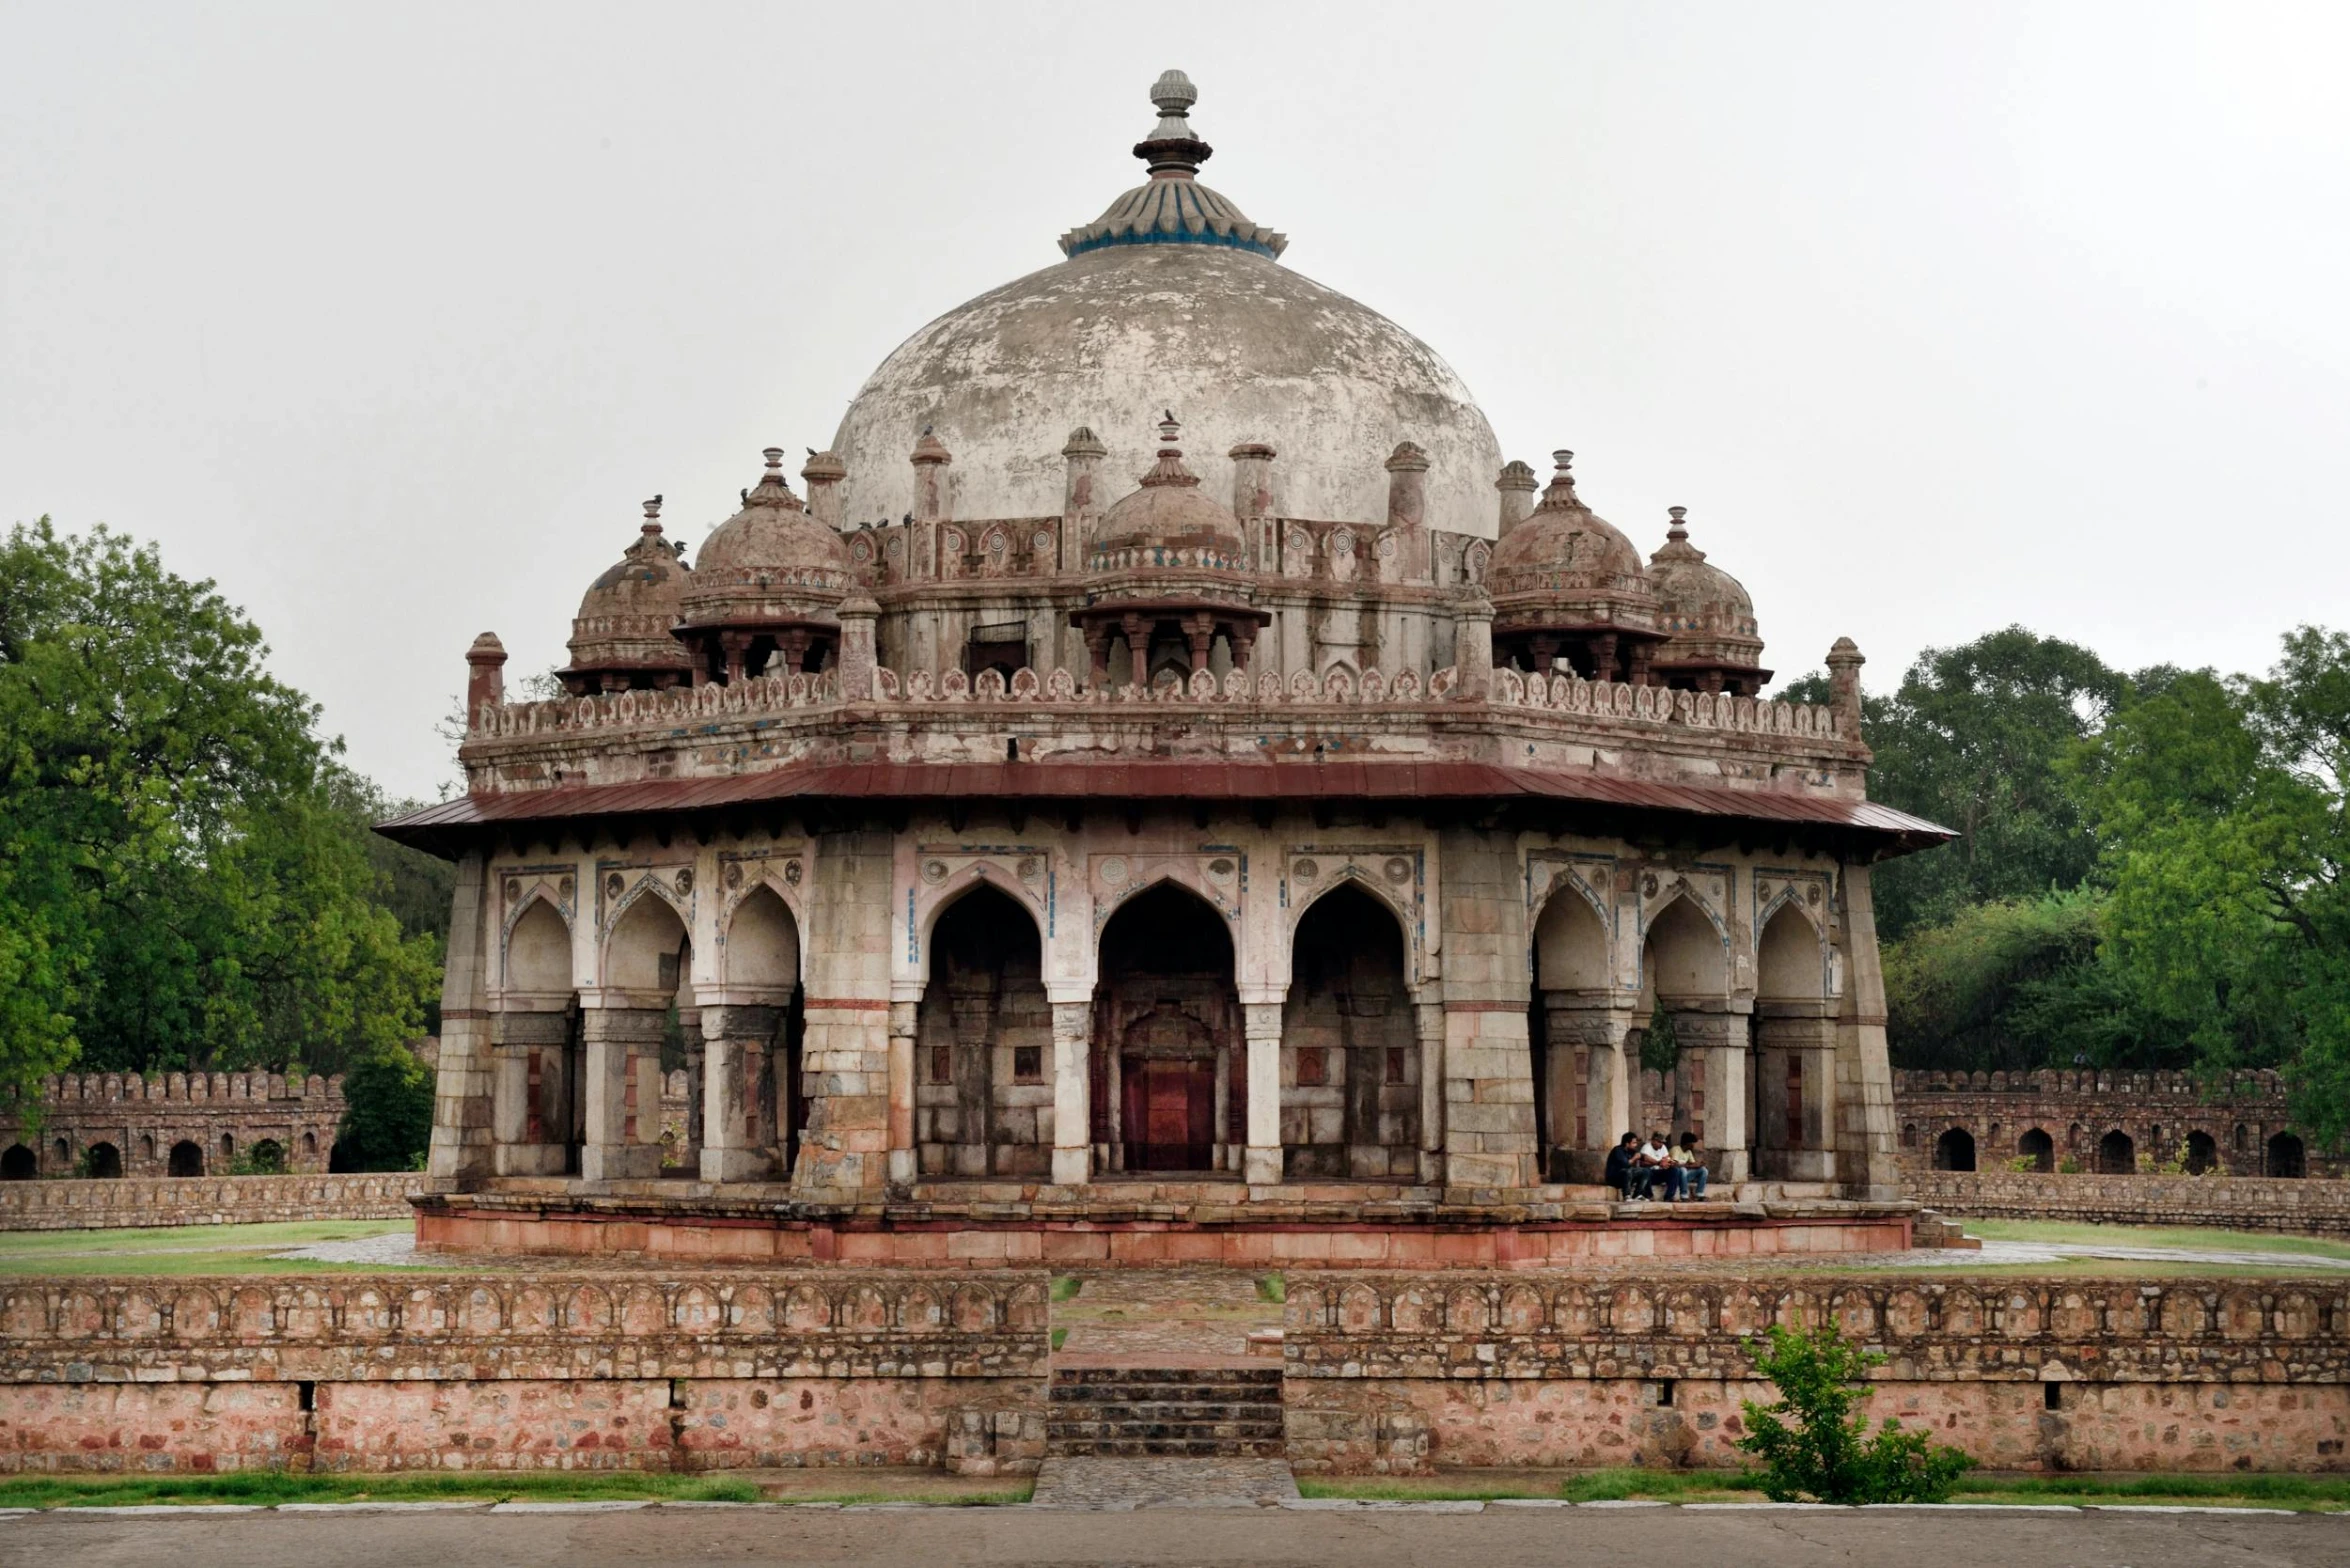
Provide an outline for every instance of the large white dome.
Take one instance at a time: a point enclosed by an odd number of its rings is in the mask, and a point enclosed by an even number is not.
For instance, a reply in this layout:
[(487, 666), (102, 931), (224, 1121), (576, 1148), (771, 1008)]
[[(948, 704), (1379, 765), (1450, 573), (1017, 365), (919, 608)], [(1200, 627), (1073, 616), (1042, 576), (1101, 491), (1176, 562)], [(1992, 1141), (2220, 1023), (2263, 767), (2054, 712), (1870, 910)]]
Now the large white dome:
[(832, 445), (847, 465), (842, 514), (849, 524), (900, 518), (914, 504), (910, 452), (926, 426), (947, 446), (953, 515), (964, 518), (1058, 515), (1063, 506), (1064, 446), (1073, 427), (1089, 426), (1107, 447), (1100, 492), (1105, 501), (1129, 490), (1153, 463), (1155, 427), (1168, 409), (1182, 421), (1186, 462), (1212, 496), (1231, 495), (1230, 447), (1248, 441), (1272, 445), (1276, 512), (1311, 519), (1385, 522), (1388, 479), (1382, 464), (1401, 440), (1427, 451), (1427, 522), (1435, 528), (1492, 536), (1501, 456), (1489, 425), (1456, 374), (1430, 347), (1379, 313), (1278, 264), (1284, 237), (1248, 222), (1229, 201), (1191, 178), (1208, 149), (1188, 133), (1189, 84), (1170, 72), (1153, 91), (1167, 117), (1137, 152), (1151, 158), (1151, 182), (1121, 197), (1099, 221), (1062, 239), (1070, 258), (982, 295), (927, 325), (883, 361), (851, 404)]

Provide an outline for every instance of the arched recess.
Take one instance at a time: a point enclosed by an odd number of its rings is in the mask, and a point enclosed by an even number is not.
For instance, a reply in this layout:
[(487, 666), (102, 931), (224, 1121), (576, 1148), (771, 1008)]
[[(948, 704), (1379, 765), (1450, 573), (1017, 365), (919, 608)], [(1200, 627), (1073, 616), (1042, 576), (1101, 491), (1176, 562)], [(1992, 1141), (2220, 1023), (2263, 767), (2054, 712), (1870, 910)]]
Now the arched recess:
[(1933, 1164), (1936, 1170), (1958, 1172), (1972, 1172), (1976, 1170), (1976, 1144), (1971, 1132), (1962, 1128), (1949, 1128), (1937, 1137)]
[(1624, 1050), (1625, 1037), (1647, 1019), (1635, 1016), (1615, 987), (1613, 943), (1604, 915), (1580, 880), (1561, 870), (1533, 925), (1531, 966), (1535, 982), (1528, 1024), (1537, 1136), (1544, 1171), (1551, 1179), (1588, 1182), (1599, 1179), (1609, 1143), (1631, 1123), (1637, 1067)]
[(2306, 1155), (2303, 1140), (2291, 1132), (2278, 1132), (2267, 1141), (2264, 1172), (2268, 1177), (2289, 1179), (2300, 1179), (2306, 1175)]
[(2215, 1168), (2219, 1164), (2217, 1140), (2207, 1132), (2196, 1130), (2187, 1135), (2184, 1152), (2184, 1167), (2188, 1174), (2201, 1175)]
[[(807, 1120), (802, 1055), (804, 1032), (803, 949), (799, 917), (776, 885), (761, 880), (727, 910), (717, 963), (723, 1006), (696, 1016), (702, 1059), (689, 1063), (688, 1144), (734, 1150), (726, 1180), (749, 1170), (790, 1174)], [(714, 1134), (707, 1123), (704, 1071), (732, 1075), (720, 1089), (718, 1116), (733, 1119), (725, 1130)], [(709, 1027), (720, 1029), (725, 1047), (710, 1058)]]
[(688, 937), (682, 918), (662, 896), (647, 890), (632, 900), (618, 916), (606, 941), (603, 966), (604, 987), (666, 999), (674, 996), (683, 976)]
[(931, 888), (917, 883), (912, 912), (916, 968), (900, 977), (926, 979), (930, 971), (930, 957), (938, 923), (948, 911), (976, 889), (984, 887), (1000, 893), (1023, 910), (1032, 925), (1042, 932), (1047, 917), (1041, 898), (1004, 868), (989, 861), (976, 861), (956, 869), (942, 884)]
[(1727, 952), (1720, 928), (1690, 895), (1682, 894), (1650, 918), (1644, 939), (1643, 975), (1645, 984), (1670, 1010), (1679, 1004), (1720, 999), (1727, 994)]
[(543, 994), (569, 992), (574, 988), (570, 926), (558, 909), (544, 897), (533, 897), (508, 928), (503, 976), (506, 991)]
[(1828, 1181), (1835, 1179), (1835, 1026), (1828, 994), (1827, 947), (1821, 932), (1800, 902), (1783, 897), (1766, 914), (1757, 944), (1754, 1085), (1756, 1119), (1753, 1131), (1758, 1174), (1774, 1180)]
[(1292, 1178), (1410, 1179), (1416, 1177), (1419, 1139), (1419, 1070), (1403, 929), (1386, 901), (1349, 879), (1321, 894), (1303, 913), (1294, 931), (1283, 1022), (1280, 1121), (1286, 1175)]
[(120, 1178), (123, 1174), (123, 1164), (119, 1148), (114, 1143), (101, 1141), (88, 1146), (85, 1155), (88, 1175), (95, 1178)]
[(916, 1167), (925, 1176), (1049, 1175), (1052, 1150), (1048, 1112), (1053, 1103), (1051, 1006), (1044, 986), (1042, 933), (1023, 902), (986, 880), (973, 880), (933, 921), (927, 947), (929, 961), (916, 1021)]
[(2056, 1166), (2055, 1140), (2046, 1130), (2035, 1127), (2022, 1134), (2018, 1143), (2018, 1154), (2033, 1161), (2033, 1170), (2044, 1173), (2054, 1173)]
[(1227, 921), (1207, 900), (1175, 881), (1163, 879), (1124, 899), (1101, 930), (1089, 1066), (1094, 1143), (1101, 1168), (1116, 1170), (1205, 1170), (1237, 1167), (1246, 1137), (1246, 1085), (1242, 1019), (1235, 980), (1234, 947)]
[(248, 1152), (247, 1161), (253, 1171), (260, 1174), (281, 1174), (286, 1170), (283, 1146), (273, 1139), (261, 1139), (252, 1144)]
[(1695, 1132), (1708, 1151), (1713, 1181), (1724, 1184), (1746, 1179), (1750, 1172), (1752, 1086), (1748, 1071), (1750, 1018), (1729, 1013), (1728, 954), (1720, 925), (1686, 888), (1650, 916), (1643, 938), (1638, 1024), (1645, 1029), (1660, 1008), (1670, 1021), (1677, 1052), (1671, 1071), (1672, 1124)]
[(0, 1180), (29, 1180), (38, 1177), (38, 1157), (32, 1149), (21, 1143), (15, 1143), (0, 1152)]
[(2137, 1168), (2135, 1142), (2126, 1132), (2117, 1129), (2106, 1132), (2099, 1140), (2097, 1157), (2099, 1174), (2134, 1174)]

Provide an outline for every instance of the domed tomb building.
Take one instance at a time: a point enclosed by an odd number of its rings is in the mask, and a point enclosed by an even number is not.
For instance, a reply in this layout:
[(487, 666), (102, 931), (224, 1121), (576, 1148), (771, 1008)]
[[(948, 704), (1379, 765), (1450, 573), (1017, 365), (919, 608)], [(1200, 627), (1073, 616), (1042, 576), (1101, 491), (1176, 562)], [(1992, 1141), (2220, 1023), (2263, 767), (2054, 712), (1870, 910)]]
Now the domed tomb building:
[[(938, 1231), (1060, 1230), (1106, 1261), (1148, 1257), (1168, 1228), (1205, 1235), (1185, 1256), (1328, 1257), (1334, 1230), (1364, 1259), (1412, 1262), (1443, 1232), (1518, 1258), (1570, 1256), (1661, 1215), (1599, 1184), (1607, 1151), (1638, 1115), (1639, 1049), (1655, 1016), (1671, 1018), (1687, 1115), (1713, 1183), (1670, 1219), (1696, 1250), (1906, 1246), (1870, 891), (1871, 865), (1948, 835), (1868, 800), (1856, 648), (1836, 644), (1827, 706), (1768, 701), (1755, 608), (1738, 582), (1689, 543), (1681, 509), (1652, 557), (1585, 503), (1565, 451), (1547, 488), (1502, 451), (1460, 378), (1411, 333), (1283, 265), (1287, 240), (1205, 185), (1190, 81), (1169, 71), (1154, 86), (1145, 181), (1060, 238), (1063, 259), (938, 317), (884, 360), (791, 488), (780, 449), (688, 566), (657, 520), (583, 600), (559, 701), (507, 702), (495, 636), (468, 650), (466, 793), (382, 829), (457, 862), (425, 1243), (600, 1248), (671, 1226), (707, 1250), (808, 1257), (933, 1257)], [(689, 1115), (665, 1136), (658, 1109), (665, 1065), (688, 1074)]]

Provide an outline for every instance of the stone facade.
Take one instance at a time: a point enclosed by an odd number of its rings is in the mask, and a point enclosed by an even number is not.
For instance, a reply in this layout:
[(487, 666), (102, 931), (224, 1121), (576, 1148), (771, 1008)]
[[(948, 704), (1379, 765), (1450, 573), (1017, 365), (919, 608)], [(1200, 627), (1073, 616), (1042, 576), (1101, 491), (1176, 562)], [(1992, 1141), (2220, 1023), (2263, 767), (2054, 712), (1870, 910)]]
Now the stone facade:
[(1740, 1399), (1772, 1400), (1744, 1345), (1770, 1325), (1828, 1322), (1889, 1359), (1871, 1373), (1870, 1416), (1895, 1415), (2001, 1469), (2350, 1470), (2350, 1286), (2337, 1279), (2239, 1281), (1971, 1280), (1946, 1277), (1597, 1279), (1548, 1276), (1292, 1276), (1284, 1315), (1290, 1460), (1301, 1470), (1414, 1471), (1435, 1464), (1478, 1466), (1739, 1465)]
[(2176, 1225), (2321, 1236), (2350, 1235), (2350, 1181), (2320, 1178), (2290, 1180), (2262, 1177), (2159, 1175), (2111, 1176), (2024, 1173), (1923, 1171), (1908, 1174), (1909, 1191), (1922, 1204), (1947, 1216), (2139, 1225)]
[(12, 1181), (85, 1175), (138, 1177), (228, 1175), (237, 1163), (275, 1163), (286, 1172), (327, 1172), (344, 1108), (341, 1076), (293, 1078), (271, 1073), (176, 1073), (149, 1075), (105, 1073), (54, 1075), (43, 1080), (34, 1112), (15, 1099), (0, 1100), (0, 1176)]
[(2239, 1072), (2211, 1082), (2181, 1072), (2040, 1071), (2027, 1074), (1903, 1071), (1894, 1075), (1901, 1163), (1907, 1171), (1997, 1171), (2026, 1160), (2038, 1171), (2113, 1176), (2172, 1169), (2283, 1179), (2350, 1176), (2350, 1162), (2308, 1141), (2292, 1122), (2282, 1082), (2274, 1072)]
[(96, 1228), (140, 1228), (343, 1219), (408, 1217), (426, 1179), (420, 1172), (389, 1173), (11, 1182), (0, 1186), (0, 1232)]

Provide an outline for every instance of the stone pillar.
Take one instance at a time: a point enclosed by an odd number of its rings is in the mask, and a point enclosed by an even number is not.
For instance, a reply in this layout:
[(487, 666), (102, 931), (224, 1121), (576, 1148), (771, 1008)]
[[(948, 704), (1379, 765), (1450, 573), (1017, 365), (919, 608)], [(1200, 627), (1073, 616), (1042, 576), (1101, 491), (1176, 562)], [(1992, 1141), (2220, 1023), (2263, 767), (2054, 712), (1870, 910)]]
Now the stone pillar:
[(477, 849), (468, 851), (458, 862), (446, 952), (434, 1113), (427, 1172), (438, 1180), (456, 1182), (489, 1175), (493, 1167), (492, 1089), (485, 977), (488, 887), (485, 854)]
[(484, 632), (475, 639), (467, 652), (468, 676), (466, 707), (466, 727), (470, 730), (478, 721), (484, 705), (494, 706), (503, 702), (502, 668), (508, 656), (495, 632)]
[(667, 1007), (641, 1005), (636, 997), (625, 995), (591, 1000), (583, 1013), (586, 1124), (580, 1174), (589, 1181), (657, 1179), (661, 1172), (659, 1135), (662, 1079), (659, 1054)]
[(1831, 705), (1834, 711), (1839, 736), (1856, 743), (1860, 741), (1863, 707), (1859, 672), (1866, 660), (1849, 637), (1840, 637), (1832, 646), (1825, 660), (1830, 672)]
[(1445, 954), (1445, 1175), (1448, 1188), (1521, 1187), (1535, 1182), (1537, 1159), (1528, 1017), (1531, 991), (1523, 877), (1513, 833), (1462, 827), (1444, 829), (1439, 838), (1443, 880), (1441, 951)]
[(916, 1122), (916, 1064), (915, 1045), (919, 1008), (919, 1000), (892, 1000), (889, 1012), (888, 1076), (888, 1182), (894, 1186), (912, 1185), (917, 1175)]
[(845, 463), (836, 452), (829, 450), (810, 456), (800, 473), (808, 489), (808, 511), (815, 520), (836, 531), (842, 527), (842, 505), (840, 486), (846, 475)]
[(1836, 1020), (1835, 1138), (1838, 1177), (1848, 1198), (1887, 1202), (1901, 1197), (1901, 1181), (1895, 1161), (1895, 1111), (1885, 1033), (1886, 1003), (1874, 921), (1871, 870), (1866, 864), (1846, 863), (1840, 878), (1837, 927), (1831, 935), (1840, 955), (1843, 983)]
[(784, 1009), (774, 1004), (704, 1005), (701, 1010), (704, 1058), (702, 1081), (702, 1141), (697, 1168), (704, 1182), (770, 1181), (777, 1174), (775, 1151), (783, 1140), (768, 1094), (770, 1053), (779, 1036)]
[(1757, 1002), (1756, 1097), (1756, 1175), (1771, 1180), (1829, 1182), (1836, 1180), (1836, 1030), (1832, 1003), (1763, 1000)]
[(1414, 1004), (1414, 1020), (1420, 1070), (1420, 1135), (1418, 1180), (1424, 1185), (1444, 1185), (1445, 1085), (1444, 1049), (1446, 1032), (1445, 1011), (1441, 1001), (1421, 1001)]
[(1538, 487), (1537, 476), (1531, 466), (1521, 461), (1513, 460), (1504, 466), (1495, 482), (1498, 495), (1497, 539), (1504, 538), (1532, 512)]
[[(1633, 1129), (1637, 1110), (1634, 1082), (1636, 1064), (1628, 1059), (1625, 1046), (1636, 1021), (1636, 1009), (1582, 993), (1556, 990), (1544, 992), (1547, 1056), (1546, 1111), (1553, 1149), (1544, 1153), (1564, 1181), (1586, 1184), (1602, 1182), (1607, 1154), (1624, 1131)], [(1584, 1069), (1579, 1086), (1574, 1071), (1579, 1060)]]
[(1456, 698), (1466, 701), (1484, 701), (1491, 692), (1493, 669), (1492, 635), (1493, 603), (1481, 588), (1468, 588), (1457, 597), (1454, 608), (1454, 666), (1457, 675)]
[(950, 505), (945, 469), (952, 459), (946, 447), (926, 428), (910, 455), (914, 476), (914, 543), (910, 546), (917, 558), (909, 564), (913, 572), (936, 581), (947, 576), (939, 547), (940, 526), (949, 519)]
[(1243, 1159), (1243, 1175), (1250, 1186), (1271, 1186), (1283, 1181), (1284, 1165), (1280, 1131), (1281, 1109), (1281, 1053), (1283, 1002), (1249, 1002), (1243, 1007), (1247, 1065), (1247, 1139)]
[(1071, 998), (1055, 997), (1051, 1000), (1054, 1097), (1052, 1179), (1057, 1186), (1077, 1186), (1089, 1183), (1092, 1164), (1091, 1121), (1089, 1099), (1089, 1052), (1093, 1009), (1090, 994)]
[(1088, 426), (1079, 426), (1071, 431), (1062, 452), (1065, 462), (1065, 485), (1058, 566), (1065, 574), (1087, 570), (1093, 533), (1101, 511), (1097, 491), (1097, 467), (1108, 449)]
[(680, 1006), (679, 1023), (685, 1057), (685, 1117), (677, 1163), (682, 1172), (690, 1176), (698, 1173), (705, 1136), (706, 1106), (706, 1053), (700, 1009)]
[(1269, 445), (1251, 442), (1234, 445), (1228, 454), (1234, 466), (1233, 512), (1242, 524), (1251, 570), (1270, 575), (1278, 571), (1278, 546), (1272, 488), (1272, 464), (1277, 452)]
[(870, 702), (875, 695), (876, 625), (880, 611), (876, 602), (862, 590), (852, 591), (837, 610), (841, 631), (838, 659), (837, 682), (843, 702)]
[(887, 1180), (891, 906), (894, 846), (891, 833), (877, 829), (822, 834), (808, 879), (827, 896), (811, 902), (806, 955), (802, 1078), (808, 1117), (791, 1181), (795, 1193), (814, 1199), (880, 1194)]
[(1393, 564), (1394, 580), (1414, 584), (1426, 584), (1433, 580), (1432, 541), (1426, 524), (1425, 477), (1431, 463), (1425, 451), (1410, 441), (1400, 442), (1384, 465), (1389, 477), (1387, 528), (1398, 545)]
[(1702, 1063), (1703, 1089), (1691, 1097), (1690, 1116), (1708, 1158), (1711, 1183), (1746, 1181), (1752, 1173), (1753, 1132), (1749, 1119), (1750, 1100), (1748, 1022), (1745, 1014), (1714, 1010), (1692, 1010), (1668, 997), (1664, 1001), (1684, 1062), (1694, 1056)]
[(571, 1115), (567, 1056), (572, 1019), (567, 1003), (562, 1010), (508, 1006), (490, 1016), (493, 1088), (494, 1170), (499, 1175), (563, 1175), (567, 1168)]

